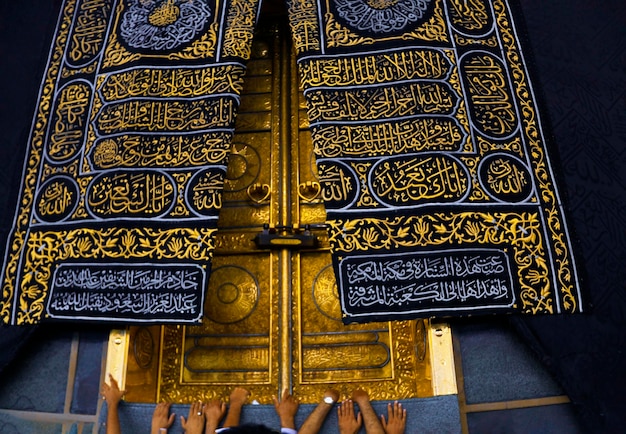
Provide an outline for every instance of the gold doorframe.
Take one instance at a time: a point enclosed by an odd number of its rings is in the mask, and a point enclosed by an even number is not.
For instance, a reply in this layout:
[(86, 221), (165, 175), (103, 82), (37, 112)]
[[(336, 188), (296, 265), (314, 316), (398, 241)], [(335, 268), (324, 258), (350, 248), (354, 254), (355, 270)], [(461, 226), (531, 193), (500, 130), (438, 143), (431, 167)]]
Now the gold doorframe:
[[(136, 402), (189, 402), (227, 396), (232, 386), (241, 385), (250, 389), (258, 402), (267, 403), (285, 387), (293, 391), (303, 403), (315, 403), (326, 387), (334, 387), (347, 396), (355, 387), (362, 387), (376, 400), (406, 399), (456, 393), (451, 337), (447, 324), (421, 320), (349, 325), (342, 324), (326, 233), (322, 227), (325, 217), (313, 162), (312, 146), (304, 102), (286, 29), (272, 24), (257, 37), (250, 62), (233, 144), (209, 286), (207, 292), (203, 324), (198, 326), (155, 326), (113, 330), (110, 335), (106, 373), (112, 373), (129, 391), (125, 399)], [(257, 245), (253, 240), (258, 233), (272, 233), (280, 246)], [(315, 247), (304, 249), (292, 248), (304, 237), (315, 242)]]

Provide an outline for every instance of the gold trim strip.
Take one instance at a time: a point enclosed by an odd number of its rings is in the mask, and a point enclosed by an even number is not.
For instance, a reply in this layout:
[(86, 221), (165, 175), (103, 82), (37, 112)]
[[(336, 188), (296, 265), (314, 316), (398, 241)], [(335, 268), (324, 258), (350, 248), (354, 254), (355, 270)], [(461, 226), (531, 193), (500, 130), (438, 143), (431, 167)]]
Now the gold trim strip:
[(104, 380), (108, 382), (108, 374), (110, 373), (117, 382), (121, 390), (125, 389), (126, 373), (126, 365), (129, 342), (129, 337), (127, 329), (114, 329), (110, 331), (107, 349), (106, 368), (104, 374)]
[(451, 330), (449, 324), (441, 322), (434, 322), (431, 320), (428, 325), (428, 329), (430, 345), (429, 345), (432, 370), (432, 386), (434, 396), (457, 394), (458, 390), (456, 381)]
[(561, 396), (557, 396), (509, 401), (474, 404), (467, 404), (465, 408), (467, 413), (483, 412), (490, 411), (514, 409), (527, 408), (552, 405), (571, 403), (570, 398), (562, 394)]

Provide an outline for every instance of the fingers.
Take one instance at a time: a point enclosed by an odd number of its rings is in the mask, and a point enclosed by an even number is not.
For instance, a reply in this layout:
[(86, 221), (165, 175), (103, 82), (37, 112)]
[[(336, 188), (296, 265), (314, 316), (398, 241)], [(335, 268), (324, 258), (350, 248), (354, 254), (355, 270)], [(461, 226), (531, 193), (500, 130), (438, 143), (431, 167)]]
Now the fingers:
[[(342, 418), (349, 418), (353, 419), (355, 418), (354, 413), (354, 408), (353, 401), (349, 399), (344, 401), (338, 406), (338, 417)], [(359, 412), (359, 416), (360, 418), (360, 414)]]
[(158, 403), (156, 407), (155, 408), (154, 414), (160, 416), (166, 416), (169, 412), (170, 405), (169, 403), (161, 402), (163, 403)]
[[(170, 428), (173, 424), (175, 420), (175, 415), (176, 414), (172, 413), (169, 418), (167, 422), (166, 428)], [(169, 409), (169, 404), (168, 407)]]
[(196, 416), (200, 416), (201, 418), (204, 414), (203, 403), (201, 402), (195, 402), (191, 404), (190, 408), (190, 412), (188, 417), (190, 418), (195, 415)]
[(388, 404), (388, 409), (389, 419), (393, 418), (401, 421), (405, 419), (406, 417), (406, 409), (402, 409), (402, 404), (397, 401), (396, 400), (393, 404), (389, 403)]
[(250, 396), (250, 392), (246, 389), (241, 387), (236, 387), (231, 393), (230, 398), (231, 402), (235, 401), (236, 402), (244, 403), (248, 398)]
[(111, 387), (113, 387), (117, 389), (119, 388), (118, 384), (116, 380), (110, 372), (109, 374), (109, 381), (111, 385)]
[(184, 416), (180, 416), (181, 425), (184, 431), (185, 429), (186, 431), (186, 420)]

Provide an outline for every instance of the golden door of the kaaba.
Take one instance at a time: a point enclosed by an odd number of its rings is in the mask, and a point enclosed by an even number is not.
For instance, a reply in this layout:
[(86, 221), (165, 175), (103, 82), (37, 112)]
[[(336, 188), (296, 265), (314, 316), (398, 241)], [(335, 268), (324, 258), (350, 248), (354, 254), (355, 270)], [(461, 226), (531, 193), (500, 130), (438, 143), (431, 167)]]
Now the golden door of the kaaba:
[[(373, 399), (415, 398), (455, 392), (454, 380), (437, 372), (452, 369), (450, 345), (435, 340), (446, 339), (447, 327), (420, 320), (344, 326), (342, 322), (324, 222), (323, 194), (318, 183), (304, 99), (298, 87), (298, 77), (287, 30), (275, 26), (257, 35), (248, 69), (229, 163), (210, 282), (205, 297), (205, 318), (200, 326), (135, 327), (112, 333), (108, 370), (116, 370), (112, 366), (116, 345), (126, 342), (120, 375), (129, 391), (125, 399), (137, 402), (169, 401), (183, 403), (215, 397), (226, 397), (235, 385), (247, 387), (258, 402), (267, 403), (284, 388), (290, 388), (303, 403), (316, 402), (327, 387), (337, 388), (345, 396), (358, 386), (368, 390)], [(265, 243), (255, 244), (255, 237), (265, 231)]]

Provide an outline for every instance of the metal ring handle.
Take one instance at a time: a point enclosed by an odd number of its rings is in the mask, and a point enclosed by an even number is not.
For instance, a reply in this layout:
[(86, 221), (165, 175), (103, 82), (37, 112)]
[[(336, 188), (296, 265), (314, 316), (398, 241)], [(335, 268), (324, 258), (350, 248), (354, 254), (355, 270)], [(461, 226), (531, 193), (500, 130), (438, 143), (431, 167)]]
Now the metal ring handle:
[(249, 186), (246, 191), (249, 199), (254, 203), (259, 204), (263, 202), (269, 198), (271, 194), (271, 187), (267, 184), (256, 183)]
[(307, 202), (311, 202), (318, 198), (322, 192), (322, 188), (319, 182), (313, 181), (309, 181), (305, 183), (301, 183), (298, 187), (298, 196), (303, 200)]

